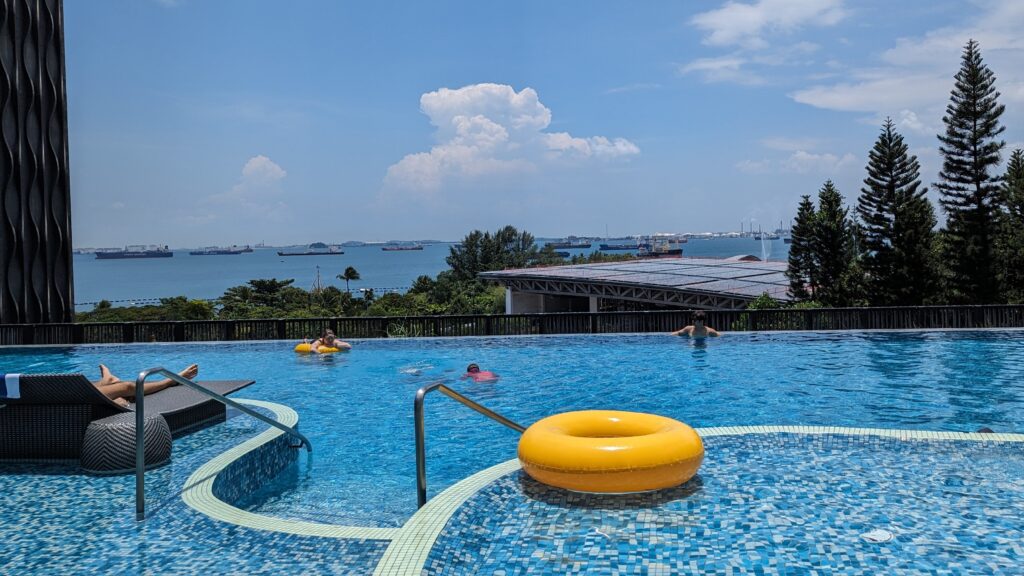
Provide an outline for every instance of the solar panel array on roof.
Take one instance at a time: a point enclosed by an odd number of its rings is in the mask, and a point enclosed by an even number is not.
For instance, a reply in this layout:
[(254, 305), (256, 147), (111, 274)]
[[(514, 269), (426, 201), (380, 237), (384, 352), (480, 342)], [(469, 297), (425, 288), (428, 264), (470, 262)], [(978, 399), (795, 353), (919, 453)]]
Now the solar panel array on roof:
[(521, 269), (482, 273), (482, 276), (495, 280), (521, 278), (586, 282), (590, 283), (645, 286), (734, 295), (742, 297), (755, 297), (766, 292), (776, 298), (788, 299), (788, 281), (784, 274), (787, 264), (783, 262), (746, 261), (687, 258), (671, 259), (645, 260)]

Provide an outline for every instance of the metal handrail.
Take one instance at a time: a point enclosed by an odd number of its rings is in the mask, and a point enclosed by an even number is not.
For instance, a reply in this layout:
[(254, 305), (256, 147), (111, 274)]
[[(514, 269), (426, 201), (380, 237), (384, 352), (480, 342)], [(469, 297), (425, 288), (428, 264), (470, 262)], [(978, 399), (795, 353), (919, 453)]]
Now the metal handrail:
[(414, 400), (414, 409), (417, 479), (417, 492), (418, 508), (423, 507), (427, 501), (427, 486), (425, 453), (424, 399), (427, 394), (436, 390), (477, 412), (499, 423), (520, 433), (524, 432), (526, 428), (460, 394), (447, 386), (442, 382), (435, 382), (418, 390)]
[(300, 446), (305, 445), (307, 452), (312, 453), (312, 446), (308, 439), (294, 428), (280, 423), (246, 406), (204, 387), (193, 381), (162, 367), (155, 367), (140, 372), (136, 380), (135, 399), (136, 423), (135, 427), (136, 447), (136, 521), (145, 520), (145, 495), (144, 482), (145, 460), (144, 450), (145, 446), (144, 433), (145, 412), (144, 407), (144, 383), (150, 377), (157, 374), (162, 375), (181, 385), (186, 386), (210, 397), (215, 400), (240, 411), (284, 432), (296, 438), (301, 442)]

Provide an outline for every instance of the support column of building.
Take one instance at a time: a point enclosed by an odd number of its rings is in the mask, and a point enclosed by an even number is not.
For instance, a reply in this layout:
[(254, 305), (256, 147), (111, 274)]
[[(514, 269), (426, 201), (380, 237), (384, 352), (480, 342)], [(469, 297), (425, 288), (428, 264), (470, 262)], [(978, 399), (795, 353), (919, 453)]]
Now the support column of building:
[(597, 296), (589, 296), (589, 312), (594, 313), (598, 312), (600, 307), (600, 298)]
[(74, 316), (70, 200), (62, 0), (0, 0), (0, 127), (0, 262), (0, 324), (70, 322)]

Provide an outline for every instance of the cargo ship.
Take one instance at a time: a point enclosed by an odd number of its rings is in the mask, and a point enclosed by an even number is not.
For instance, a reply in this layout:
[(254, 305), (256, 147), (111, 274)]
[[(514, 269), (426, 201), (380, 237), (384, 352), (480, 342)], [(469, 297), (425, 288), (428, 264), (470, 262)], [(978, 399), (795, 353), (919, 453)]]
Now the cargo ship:
[(216, 247), (208, 247), (193, 251), (190, 251), (189, 254), (194, 256), (213, 255), (236, 255), (244, 253), (248, 253), (254, 251), (248, 246), (243, 247), (233, 246), (228, 248)]
[(384, 251), (409, 251), (424, 250), (423, 246), (419, 244), (414, 244), (410, 245), (387, 245), (380, 248)]
[(587, 249), (591, 248), (592, 244), (591, 242), (573, 236), (569, 236), (565, 241), (547, 242), (545, 246), (550, 246), (555, 249)]
[(161, 247), (157, 246), (145, 247), (147, 246), (127, 246), (123, 249), (100, 249), (95, 252), (97, 259), (129, 259), (152, 258), (166, 258), (173, 257), (173, 252), (169, 250), (168, 246)]
[(604, 251), (619, 251), (638, 250), (638, 244), (605, 244), (603, 243), (599, 245), (599, 250)]
[(331, 246), (321, 243), (315, 243), (310, 245), (308, 249), (303, 251), (293, 252), (279, 251), (277, 252), (278, 256), (316, 256), (341, 255), (345, 253), (337, 246)]

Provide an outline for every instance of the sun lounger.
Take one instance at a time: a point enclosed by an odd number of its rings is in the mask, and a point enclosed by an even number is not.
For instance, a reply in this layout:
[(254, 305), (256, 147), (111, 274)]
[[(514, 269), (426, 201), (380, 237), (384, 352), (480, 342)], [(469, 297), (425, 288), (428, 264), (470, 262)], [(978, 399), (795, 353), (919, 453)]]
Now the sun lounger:
[[(46, 374), (42, 375), (3, 375), (0, 390), (0, 460), (77, 459), (81, 457), (84, 439), (90, 424), (133, 411), (113, 402), (104, 395), (83, 374)], [(164, 419), (171, 434), (178, 435), (224, 417), (226, 412), (224, 405), (188, 387), (173, 386), (145, 397), (147, 422), (155, 415)], [(252, 380), (235, 381), (207, 381), (198, 383), (220, 394), (226, 395), (252, 384)], [(127, 441), (134, 442), (134, 429)]]

